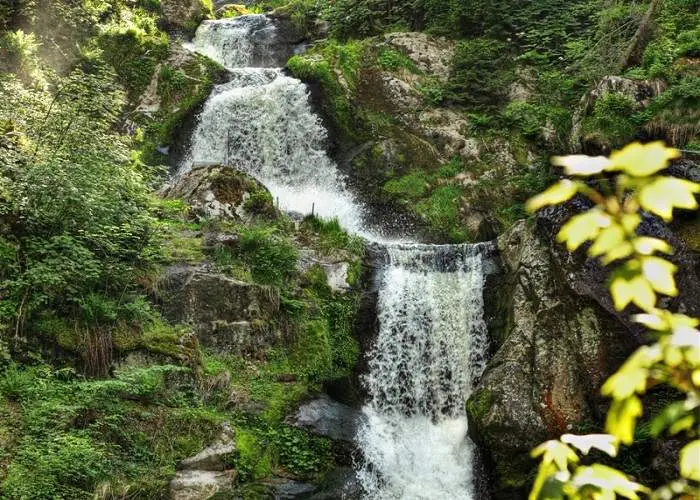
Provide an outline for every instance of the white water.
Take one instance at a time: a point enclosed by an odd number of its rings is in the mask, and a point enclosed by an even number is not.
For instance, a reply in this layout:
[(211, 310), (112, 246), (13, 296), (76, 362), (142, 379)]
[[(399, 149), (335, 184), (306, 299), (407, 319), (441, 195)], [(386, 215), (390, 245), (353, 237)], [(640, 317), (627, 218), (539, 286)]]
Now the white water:
[(248, 15), (230, 19), (213, 21), (203, 21), (197, 30), (193, 45), (195, 51), (207, 56), (228, 68), (251, 67), (255, 66), (269, 67), (275, 65), (275, 60), (269, 49), (275, 41), (276, 35), (275, 27), (266, 15)]
[[(474, 447), (467, 435), (467, 421), (464, 407), (475, 380), (483, 371), (487, 332), (483, 320), (482, 246), (478, 245), (439, 246), (387, 244), (388, 261), (382, 272), (378, 309), (380, 332), (369, 358), (369, 370), (364, 381), (370, 397), (364, 411), (366, 418), (356, 438), (365, 460), (358, 467), (358, 477), (369, 499), (445, 500), (474, 498), (472, 479)], [(382, 238), (368, 230), (365, 213), (346, 188), (344, 177), (326, 153), (326, 130), (309, 105), (308, 92), (302, 82), (284, 75), (281, 69), (267, 67), (276, 57), (269, 53), (275, 39), (275, 26), (263, 16), (245, 16), (229, 21), (207, 21), (198, 29), (194, 49), (224, 64), (231, 71), (230, 82), (216, 87), (205, 105), (192, 140), (191, 154), (181, 167), (180, 174), (197, 164), (225, 164), (246, 171), (267, 186), (284, 210), (307, 213), (312, 211), (324, 217), (337, 217), (345, 229), (378, 242)]]
[(360, 470), (359, 478), (370, 499), (473, 499), (472, 471), (473, 445), (468, 438), (465, 405), (473, 384), (484, 368), (487, 339), (483, 313), (483, 279), (481, 250), (479, 245), (446, 246), (402, 245), (388, 247), (389, 260), (381, 282), (378, 307), (380, 328), (365, 380), (370, 399), (364, 411), (367, 418), (358, 435), (358, 443), (367, 461)]

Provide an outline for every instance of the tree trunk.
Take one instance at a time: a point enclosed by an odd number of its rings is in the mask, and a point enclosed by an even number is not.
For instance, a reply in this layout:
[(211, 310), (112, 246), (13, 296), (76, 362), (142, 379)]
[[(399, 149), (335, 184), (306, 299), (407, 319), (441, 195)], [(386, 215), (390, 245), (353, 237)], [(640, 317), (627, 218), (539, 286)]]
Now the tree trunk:
[(638, 29), (628, 45), (619, 63), (619, 72), (621, 73), (631, 66), (638, 64), (640, 61), (644, 50), (650, 38), (653, 22), (653, 16), (659, 9), (664, 0), (652, 0), (645, 14), (640, 23)]

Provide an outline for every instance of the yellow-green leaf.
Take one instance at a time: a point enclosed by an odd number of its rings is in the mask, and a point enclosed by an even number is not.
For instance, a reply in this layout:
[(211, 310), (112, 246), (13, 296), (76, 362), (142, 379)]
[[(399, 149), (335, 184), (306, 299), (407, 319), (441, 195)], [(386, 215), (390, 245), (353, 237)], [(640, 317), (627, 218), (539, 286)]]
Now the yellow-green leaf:
[(637, 228), (640, 224), (642, 219), (638, 213), (629, 213), (623, 215), (621, 219), (621, 223), (624, 228), (626, 232), (630, 234), (635, 232)]
[[(552, 462), (548, 463), (541, 463), (538, 469), (538, 473), (535, 480), (531, 491), (527, 500), (558, 500), (564, 498), (562, 494), (556, 495), (557, 494), (552, 495), (551, 492), (545, 492), (546, 488), (553, 480), (554, 475), (558, 472), (556, 466)], [(561, 486), (559, 483), (559, 489)]]
[(568, 179), (564, 179), (551, 186), (542, 193), (530, 199), (526, 204), (526, 209), (530, 212), (534, 212), (546, 206), (560, 204), (572, 198), (576, 193), (578, 188), (576, 183)]
[(695, 422), (695, 418), (691, 415), (687, 415), (672, 424), (669, 428), (669, 434), (675, 435), (681, 432), (686, 431), (694, 427)]
[(680, 470), (683, 477), (696, 481), (700, 481), (700, 440), (695, 440), (684, 447), (680, 453)]
[(595, 241), (589, 250), (589, 255), (593, 257), (597, 257), (604, 254), (607, 254), (623, 244), (625, 237), (625, 233), (623, 229), (620, 225), (613, 223), (600, 232)]
[(646, 384), (649, 374), (647, 367), (628, 367), (625, 364), (619, 371), (614, 374), (606, 381), (601, 389), (603, 395), (612, 397), (617, 400), (625, 400), (631, 397), (636, 393), (643, 393), (646, 388)]
[(698, 208), (698, 204), (694, 194), (700, 192), (700, 184), (695, 183), (684, 179), (680, 179), (672, 177), (659, 177), (643, 187), (640, 191), (639, 196), (640, 205), (646, 210), (659, 216), (667, 221), (672, 220), (673, 208), (694, 209)]
[(657, 252), (668, 254), (674, 253), (672, 247), (666, 242), (660, 239), (649, 237), (637, 237), (633, 242), (635, 250), (640, 254), (647, 255), (651, 255)]
[(652, 175), (666, 168), (670, 160), (680, 156), (680, 152), (672, 148), (666, 148), (663, 142), (659, 141), (642, 145), (638, 142), (630, 144), (621, 150), (613, 152), (610, 156), (610, 164), (607, 170), (621, 170), (632, 176), (639, 177), (644, 177)]
[(552, 158), (552, 164), (564, 168), (567, 175), (588, 176), (598, 174), (604, 171), (610, 164), (610, 160), (604, 156), (592, 157), (585, 155), (571, 155), (567, 156), (558, 156)]
[(624, 444), (628, 445), (633, 442), (635, 428), (637, 419), (642, 415), (643, 408), (641, 402), (636, 396), (632, 396), (623, 400), (614, 400), (608, 412), (606, 420), (606, 431), (615, 436)]
[(655, 309), (648, 314), (640, 314), (632, 316), (633, 321), (642, 324), (648, 328), (658, 331), (671, 331), (687, 329), (693, 329), (700, 324), (699, 319), (676, 313), (660, 309)]
[[(619, 471), (610, 467), (600, 464), (593, 464), (589, 466), (578, 467), (570, 482), (574, 486), (579, 490), (587, 486), (593, 486), (603, 491), (611, 491), (622, 497), (632, 500), (636, 500), (640, 498), (638, 493), (648, 491), (645, 487), (628, 479), (626, 475)], [(614, 499), (614, 495), (610, 497)]]
[(564, 434), (561, 438), (562, 442), (572, 445), (585, 454), (589, 453), (590, 449), (595, 448), (600, 450), (613, 457), (617, 456), (617, 437), (607, 434), (598, 434), (582, 435)]
[(631, 243), (626, 241), (608, 251), (606, 255), (602, 259), (603, 264), (607, 265), (617, 260), (623, 259), (633, 254), (634, 248)]
[(653, 309), (656, 301), (656, 296), (650, 282), (641, 274), (636, 274), (631, 276), (627, 276), (623, 273), (619, 273), (614, 276), (610, 286), (610, 291), (614, 302), (615, 308), (619, 311), (623, 310), (628, 304), (633, 303), (642, 309), (648, 311)]
[(568, 250), (572, 252), (585, 242), (596, 237), (600, 233), (600, 229), (610, 226), (612, 220), (610, 216), (605, 213), (600, 209), (595, 208), (582, 214), (572, 217), (561, 229), (557, 236), (558, 242), (565, 242)]
[(554, 463), (559, 470), (567, 470), (569, 462), (574, 463), (578, 462), (579, 458), (570, 447), (558, 440), (550, 440), (538, 446), (531, 453), (531, 457), (536, 458), (541, 455), (543, 464)]
[(671, 296), (677, 296), (678, 292), (675, 281), (673, 276), (677, 269), (675, 265), (661, 258), (652, 256), (641, 257), (642, 270), (643, 276), (651, 285), (656, 292)]

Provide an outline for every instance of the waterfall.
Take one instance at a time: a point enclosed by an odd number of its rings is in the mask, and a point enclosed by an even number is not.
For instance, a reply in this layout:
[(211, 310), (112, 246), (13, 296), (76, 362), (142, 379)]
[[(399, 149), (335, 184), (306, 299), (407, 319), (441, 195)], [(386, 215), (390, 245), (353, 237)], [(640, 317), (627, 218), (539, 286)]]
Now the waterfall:
[(270, 48), (274, 45), (276, 37), (276, 28), (266, 15), (246, 15), (234, 18), (214, 21), (205, 21), (198, 27), (194, 41), (194, 50), (213, 59), (227, 68), (248, 67), (268, 67), (279, 65), (284, 61), (277, 60)]
[(264, 15), (240, 16), (231, 21), (206, 21), (197, 31), (193, 46), (196, 50), (213, 58), (229, 68), (230, 76), (228, 83), (216, 86), (205, 104), (192, 139), (191, 151), (180, 169), (180, 174), (197, 164), (219, 164), (230, 165), (251, 175), (264, 184), (278, 201), (281, 209), (305, 214), (312, 212), (326, 218), (336, 217), (348, 231), (369, 237), (377, 237), (365, 229), (363, 210), (347, 190), (345, 180), (326, 152), (327, 132), (310, 105), (307, 87), (299, 80), (285, 75), (281, 68), (254, 67), (238, 67), (262, 59), (275, 59), (254, 54), (265, 54), (275, 36), (275, 27)]
[(265, 16), (243, 16), (233, 20), (204, 22), (198, 30), (192, 47), (228, 67), (229, 82), (215, 87), (201, 112), (193, 137), (190, 154), (181, 166), (179, 174), (198, 164), (225, 164), (244, 171), (262, 181), (285, 210), (306, 213), (313, 211), (322, 217), (337, 217), (346, 230), (383, 243), (387, 259), (381, 270), (378, 311), (379, 335), (368, 357), (368, 372), (363, 380), (370, 398), (363, 410), (366, 418), (358, 433), (357, 444), (364, 457), (356, 472), (368, 499), (445, 500), (474, 498), (472, 477), (475, 448), (468, 437), (465, 404), (474, 383), (484, 368), (487, 339), (483, 315), (483, 245), (427, 245), (390, 243), (381, 238), (346, 186), (345, 179), (326, 152), (327, 132), (309, 104), (308, 90), (302, 82), (286, 75), (281, 68), (275, 68), (276, 26)]
[(358, 435), (358, 443), (365, 459), (358, 476), (368, 496), (374, 499), (472, 499), (472, 479), (473, 445), (467, 436), (466, 402), (474, 382), (484, 369), (487, 339), (483, 313), (482, 245), (431, 246), (425, 245), (394, 245), (387, 248), (388, 260), (381, 280), (378, 309), (380, 328), (374, 349), (369, 355), (369, 371), (364, 380), (370, 399), (364, 409), (366, 420)]

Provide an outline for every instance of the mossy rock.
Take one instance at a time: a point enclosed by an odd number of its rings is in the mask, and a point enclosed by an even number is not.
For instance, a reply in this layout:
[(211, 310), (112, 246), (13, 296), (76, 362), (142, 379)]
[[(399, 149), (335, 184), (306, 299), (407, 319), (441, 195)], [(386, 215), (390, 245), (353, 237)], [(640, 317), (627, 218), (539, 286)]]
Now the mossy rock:
[(256, 219), (275, 220), (281, 215), (274, 205), (272, 197), (264, 186), (248, 175), (233, 168), (221, 166), (197, 166), (175, 180), (174, 184), (166, 187), (161, 194), (165, 199), (182, 199), (191, 205), (193, 213), (198, 217), (207, 218), (217, 218), (248, 222)]

